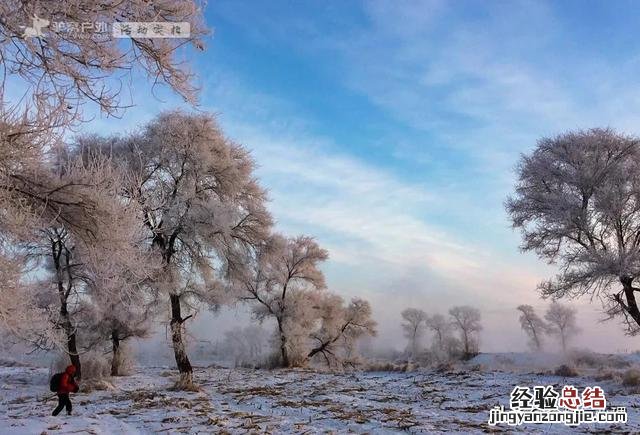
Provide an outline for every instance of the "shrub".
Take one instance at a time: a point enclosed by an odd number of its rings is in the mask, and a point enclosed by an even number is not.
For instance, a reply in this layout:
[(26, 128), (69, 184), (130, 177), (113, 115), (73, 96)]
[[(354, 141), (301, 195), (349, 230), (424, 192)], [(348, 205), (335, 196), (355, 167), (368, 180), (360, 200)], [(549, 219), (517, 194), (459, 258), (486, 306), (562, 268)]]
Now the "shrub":
[(576, 350), (571, 353), (571, 361), (577, 366), (596, 367), (600, 367), (605, 365), (605, 359), (603, 356), (587, 350)]
[(470, 371), (475, 372), (484, 372), (485, 370), (485, 366), (481, 364), (476, 364), (470, 367)]
[(640, 384), (640, 371), (636, 368), (631, 368), (627, 370), (626, 370), (623, 375), (623, 385), (628, 386), (639, 386)]
[(607, 364), (608, 366), (620, 369), (625, 368), (631, 366), (631, 362), (624, 358), (623, 356), (619, 355), (612, 355), (608, 360)]
[(453, 363), (449, 361), (440, 364), (435, 368), (436, 372), (441, 373), (450, 373), (454, 371), (455, 367)]
[(569, 377), (574, 377), (579, 376), (579, 374), (577, 370), (572, 366), (565, 364), (563, 364), (556, 369), (554, 373), (556, 376)]
[(596, 375), (595, 374), (594, 379), (597, 381), (606, 381), (613, 380), (619, 377), (619, 373), (610, 370), (600, 369)]
[(372, 361), (367, 363), (367, 364), (363, 366), (363, 370), (369, 372), (405, 372), (407, 367), (406, 364), (397, 364), (392, 362), (386, 361)]

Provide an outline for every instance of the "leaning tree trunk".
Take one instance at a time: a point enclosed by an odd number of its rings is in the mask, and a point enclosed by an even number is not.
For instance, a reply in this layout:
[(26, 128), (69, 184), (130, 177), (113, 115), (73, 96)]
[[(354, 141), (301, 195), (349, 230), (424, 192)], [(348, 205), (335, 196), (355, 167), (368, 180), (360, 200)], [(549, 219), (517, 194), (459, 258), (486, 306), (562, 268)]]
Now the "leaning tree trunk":
[(540, 351), (541, 349), (541, 342), (536, 331), (535, 327), (529, 322), (532, 332), (534, 344), (537, 351)]
[(182, 331), (182, 327), (184, 320), (181, 315), (181, 307), (179, 295), (172, 294), (170, 297), (172, 318), (171, 319), (170, 325), (172, 336), (172, 341), (176, 363), (180, 374), (180, 378), (178, 382), (177, 386), (181, 388), (189, 388), (193, 386), (193, 369), (186, 352)]
[(118, 335), (117, 330), (113, 330), (111, 335), (112, 343), (112, 351), (111, 372), (111, 376), (120, 376), (120, 371), (122, 359), (122, 350), (120, 344), (120, 339)]
[(623, 285), (623, 289), (626, 300), (626, 304), (618, 297), (616, 298), (618, 302), (622, 307), (640, 327), (640, 310), (637, 303), (634, 292), (639, 289), (633, 287), (632, 282), (634, 278), (629, 276), (624, 276), (619, 279)]

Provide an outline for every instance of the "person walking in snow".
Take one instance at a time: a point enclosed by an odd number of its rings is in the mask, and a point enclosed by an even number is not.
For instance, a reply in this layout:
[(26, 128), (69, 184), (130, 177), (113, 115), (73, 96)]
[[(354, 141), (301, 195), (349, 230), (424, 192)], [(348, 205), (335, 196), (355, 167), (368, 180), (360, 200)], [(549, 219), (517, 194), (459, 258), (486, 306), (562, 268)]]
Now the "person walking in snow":
[(76, 393), (79, 389), (79, 388), (74, 378), (76, 371), (75, 365), (69, 365), (65, 370), (65, 372), (54, 375), (51, 380), (50, 386), (51, 390), (57, 393), (58, 399), (58, 405), (51, 415), (56, 416), (66, 407), (67, 414), (71, 416), (72, 408), (72, 404), (69, 395), (71, 393)]

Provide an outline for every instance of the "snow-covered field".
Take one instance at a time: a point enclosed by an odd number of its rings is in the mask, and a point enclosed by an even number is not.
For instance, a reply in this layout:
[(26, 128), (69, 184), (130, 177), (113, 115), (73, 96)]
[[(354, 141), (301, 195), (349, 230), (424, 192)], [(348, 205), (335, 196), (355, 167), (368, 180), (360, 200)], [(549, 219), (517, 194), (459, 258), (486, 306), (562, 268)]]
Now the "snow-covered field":
[[(565, 378), (546, 374), (520, 373), (485, 368), (472, 370), (467, 366), (450, 372), (422, 371), (405, 373), (371, 372), (336, 374), (299, 370), (268, 370), (198, 368), (195, 373), (202, 392), (169, 392), (174, 373), (165, 367), (141, 367), (134, 375), (113, 380), (114, 389), (77, 394), (73, 397), (74, 415), (49, 416), (57, 401), (47, 389), (49, 372), (47, 368), (24, 367), (0, 367), (0, 393), (1, 397), (0, 432), (22, 434), (91, 433), (96, 434), (147, 433), (295, 433), (354, 432), (358, 433), (437, 432), (474, 433), (492, 431), (512, 431), (509, 427), (490, 428), (486, 423), (489, 409), (498, 404), (508, 406), (509, 394), (514, 385), (573, 385), (581, 387), (597, 384), (604, 387), (610, 406), (627, 406), (629, 424), (622, 426), (582, 426), (576, 429), (553, 425), (521, 427), (521, 431), (554, 433), (579, 431), (636, 433), (640, 431), (639, 399), (632, 390), (613, 381), (596, 381), (591, 377)], [(484, 355), (484, 363), (493, 362)]]

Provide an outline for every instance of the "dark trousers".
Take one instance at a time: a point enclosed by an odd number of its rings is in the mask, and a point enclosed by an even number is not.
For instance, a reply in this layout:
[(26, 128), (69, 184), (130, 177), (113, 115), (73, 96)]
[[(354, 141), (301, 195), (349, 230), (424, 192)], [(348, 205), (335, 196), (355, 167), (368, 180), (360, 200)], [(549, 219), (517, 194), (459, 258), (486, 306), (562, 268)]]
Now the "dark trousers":
[(68, 393), (59, 393), (58, 395), (58, 399), (59, 403), (58, 405), (53, 412), (52, 416), (55, 416), (59, 414), (62, 410), (62, 409), (66, 407), (67, 414), (70, 415), (72, 410), (72, 404), (70, 400), (69, 395)]

